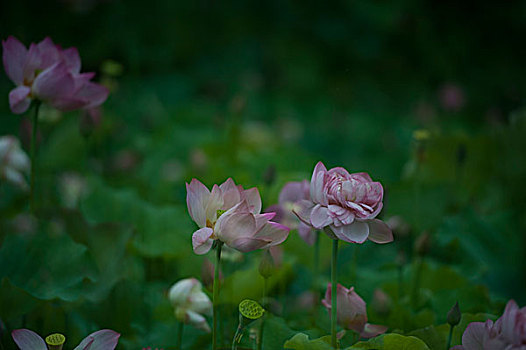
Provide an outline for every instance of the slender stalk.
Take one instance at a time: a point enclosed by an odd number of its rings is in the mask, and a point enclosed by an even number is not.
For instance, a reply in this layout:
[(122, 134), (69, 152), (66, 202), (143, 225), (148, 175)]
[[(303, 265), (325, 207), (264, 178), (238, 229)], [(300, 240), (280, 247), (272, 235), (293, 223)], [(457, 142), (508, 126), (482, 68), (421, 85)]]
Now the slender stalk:
[(314, 252), (314, 264), (313, 268), (314, 276), (314, 282), (313, 284), (314, 292), (316, 292), (317, 287), (319, 279), (319, 256), (320, 250), (319, 243), (320, 235), (320, 231), (316, 231), (315, 233)]
[(449, 350), (451, 347), (452, 336), (453, 332), (454, 326), (450, 325), (450, 329), (448, 337), (446, 350)]
[(331, 329), (331, 343), (333, 348), (337, 349), (337, 339), (336, 335), (337, 329), (337, 261), (338, 243), (338, 239), (334, 239), (333, 242), (332, 252), (331, 267)]
[(30, 208), (31, 214), (35, 215), (35, 188), (36, 166), (36, 145), (37, 141), (38, 121), (38, 114), (41, 103), (38, 100), (35, 104), (35, 111), (32, 118), (32, 131), (30, 151), (31, 163), (30, 189)]
[[(265, 316), (263, 316), (261, 320), (261, 323), (257, 340), (257, 350), (261, 350), (262, 349), (263, 337), (263, 333), (265, 321)], [(262, 304), (265, 308), (266, 305), (267, 293), (268, 282), (268, 278), (264, 278), (264, 286), (263, 291)]]
[(212, 335), (213, 341), (213, 350), (217, 350), (217, 319), (218, 307), (219, 289), (220, 285), (219, 280), (219, 273), (221, 253), (223, 242), (217, 241), (218, 243), (216, 249), (216, 259), (214, 275), (213, 290), (213, 331)]
[(231, 349), (234, 350), (238, 349), (237, 348), (237, 346), (241, 339), (242, 338), (243, 328), (240, 323), (237, 328), (233, 340)]
[(176, 350), (182, 350), (182, 343), (184, 328), (184, 323), (179, 321), (178, 320), (177, 329), (177, 337)]
[(423, 258), (419, 256), (416, 260), (415, 265), (416, 263), (416, 269), (414, 279), (414, 283), (412, 293), (412, 303), (415, 310), (418, 306), (419, 300), (419, 294), (421, 278), (422, 271), (423, 265)]

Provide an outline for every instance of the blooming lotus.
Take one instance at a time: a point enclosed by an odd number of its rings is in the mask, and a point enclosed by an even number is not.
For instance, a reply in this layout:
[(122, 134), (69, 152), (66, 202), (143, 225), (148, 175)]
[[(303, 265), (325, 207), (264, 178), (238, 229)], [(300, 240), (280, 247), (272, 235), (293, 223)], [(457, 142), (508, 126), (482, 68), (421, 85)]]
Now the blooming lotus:
[(230, 247), (243, 252), (266, 248), (282, 243), (288, 236), (289, 228), (271, 220), (276, 213), (268, 213), (260, 214), (261, 208), (261, 199), (257, 188), (245, 189), (241, 186), (236, 186), (233, 180), (230, 178), (220, 185), (214, 185), (211, 192), (207, 187), (194, 178), (187, 186), (187, 204), (190, 215), (199, 228), (192, 236), (193, 249), (196, 254), (206, 254), (211, 248), (214, 240), (218, 240)]
[[(12, 337), (20, 350), (48, 350), (46, 343), (48, 344), (50, 349), (61, 349), (65, 341), (65, 337), (60, 334), (53, 334), (47, 337), (45, 341), (36, 333), (27, 329), (17, 329), (12, 332)], [(117, 345), (120, 334), (112, 330), (104, 329), (92, 333), (82, 340), (81, 343), (73, 350), (113, 350)]]
[(16, 114), (24, 113), (29, 107), (33, 100), (45, 102), (57, 109), (67, 111), (83, 108), (93, 108), (103, 103), (108, 95), (108, 91), (105, 87), (89, 81), (94, 77), (94, 73), (80, 73), (81, 61), (76, 48), (63, 49), (59, 46), (55, 45), (49, 37), (36, 44), (32, 43), (28, 49), (14, 37), (10, 36), (2, 42), (3, 50), (3, 62), (6, 74), (17, 85), (9, 94), (9, 101), (12, 112)]
[(310, 186), (309, 181), (305, 180), (300, 182), (288, 182), (282, 189), (279, 195), (279, 204), (267, 208), (267, 211), (271, 211), (276, 212), (276, 216), (274, 220), (292, 229), (297, 229), (300, 236), (305, 242), (311, 245), (314, 243), (315, 237), (314, 231), (311, 226), (306, 224), (297, 218), (293, 211), (295, 208), (295, 204), (297, 201), (310, 199)]
[[(385, 333), (387, 327), (379, 325), (375, 325), (367, 323), (366, 303), (354, 290), (354, 286), (348, 289), (339, 284), (337, 286), (337, 321), (343, 328), (355, 331), (363, 338), (370, 338)], [(325, 296), (321, 303), (331, 312), (331, 294), (332, 292), (331, 285), (329, 282)]]
[(323, 163), (319, 161), (313, 172), (310, 184), (310, 199), (299, 200), (295, 206), (294, 213), (305, 223), (317, 229), (331, 228), (331, 231), (325, 230), (332, 238), (354, 243), (363, 243), (368, 239), (377, 243), (387, 243), (393, 240), (391, 229), (383, 222), (376, 218), (383, 206), (383, 186), (378, 182), (374, 182), (367, 173), (355, 173), (351, 174), (343, 168), (338, 167), (327, 170)]
[(170, 301), (175, 309), (174, 312), (178, 321), (185, 323), (190, 324), (199, 329), (210, 332), (210, 328), (207, 323), (206, 319), (203, 315), (212, 315), (212, 304), (208, 296), (203, 292), (201, 283), (196, 278), (188, 278), (179, 281), (170, 288), (168, 296)]
[(29, 158), (23, 150), (21, 149), (19, 140), (13, 136), (2, 136), (0, 139), (0, 179), (10, 182), (26, 190), (28, 187), (25, 177), (29, 172), (30, 168), (30, 162)]
[(462, 345), (451, 348), (458, 350), (522, 350), (526, 349), (526, 306), (520, 309), (514, 300), (510, 300), (507, 304), (503, 315), (495, 322), (488, 320), (485, 322), (473, 322), (469, 324), (462, 336)]

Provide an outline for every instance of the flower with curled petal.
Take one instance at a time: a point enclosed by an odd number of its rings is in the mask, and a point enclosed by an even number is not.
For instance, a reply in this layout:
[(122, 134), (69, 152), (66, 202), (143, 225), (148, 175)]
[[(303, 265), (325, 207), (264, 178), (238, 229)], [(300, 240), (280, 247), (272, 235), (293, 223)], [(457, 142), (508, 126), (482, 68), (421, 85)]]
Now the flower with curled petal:
[(32, 43), (28, 49), (14, 37), (10, 36), (2, 42), (3, 50), (3, 62), (6, 73), (16, 86), (9, 94), (9, 102), (12, 112), (16, 114), (24, 113), (29, 107), (32, 100), (42, 101), (61, 111), (68, 111), (83, 108), (92, 108), (98, 106), (104, 102), (108, 95), (108, 90), (101, 85), (91, 82), (95, 73), (80, 73), (81, 65), (80, 57), (76, 48), (63, 49), (57, 45), (48, 37), (36, 44)]
[[(339, 284), (337, 286), (337, 321), (343, 328), (355, 331), (363, 338), (371, 338), (384, 333), (387, 329), (387, 327), (380, 325), (375, 325), (367, 323), (367, 319), (366, 304), (362, 298), (354, 291), (354, 287), (348, 289)], [(325, 297), (322, 301), (322, 303), (330, 313), (332, 309), (331, 300), (332, 287), (329, 282), (326, 292)]]
[(324, 231), (332, 238), (354, 243), (363, 243), (368, 239), (377, 243), (387, 243), (393, 240), (391, 229), (383, 222), (376, 218), (383, 206), (383, 186), (378, 182), (374, 182), (367, 173), (350, 173), (342, 167), (337, 167), (329, 170), (319, 161), (314, 170), (310, 184), (310, 199), (303, 199), (295, 203), (294, 213), (305, 223), (317, 229), (331, 228)]
[(193, 249), (196, 254), (206, 254), (211, 248), (214, 240), (218, 240), (230, 247), (242, 252), (248, 252), (253, 250), (267, 248), (282, 243), (288, 236), (289, 228), (271, 220), (276, 213), (267, 213), (261, 214), (261, 199), (257, 188), (245, 189), (241, 186), (237, 186), (230, 177), (220, 186), (214, 185), (211, 191), (198, 180), (193, 179), (190, 184), (186, 184), (187, 190), (187, 204), (190, 215), (196, 224), (200, 227), (192, 236)]
[(203, 292), (201, 283), (196, 278), (189, 278), (178, 281), (170, 289), (168, 295), (170, 301), (175, 310), (173, 310), (178, 321), (185, 323), (190, 324), (197, 328), (207, 332), (211, 331), (204, 316), (205, 315), (212, 315), (212, 304), (208, 296)]
[[(47, 337), (45, 342), (37, 333), (27, 329), (17, 329), (12, 332), (13, 339), (19, 348), (21, 350), (44, 350), (53, 349), (61, 349), (65, 341), (65, 337), (60, 334), (53, 334)], [(120, 334), (112, 330), (104, 329), (92, 333), (82, 340), (81, 343), (73, 350), (113, 350), (117, 345)]]

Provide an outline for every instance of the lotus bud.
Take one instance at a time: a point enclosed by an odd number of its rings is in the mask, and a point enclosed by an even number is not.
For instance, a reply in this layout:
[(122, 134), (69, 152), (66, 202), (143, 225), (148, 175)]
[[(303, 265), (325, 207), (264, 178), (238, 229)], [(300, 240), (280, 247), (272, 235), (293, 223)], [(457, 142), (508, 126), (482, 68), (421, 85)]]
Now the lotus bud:
[(263, 254), (258, 269), (261, 276), (266, 279), (272, 276), (275, 270), (275, 265), (274, 260), (269, 250), (268, 249), (263, 252)]
[(388, 314), (391, 310), (392, 302), (390, 297), (384, 291), (380, 289), (376, 289), (374, 292), (373, 296), (372, 305), (373, 309), (379, 314), (384, 315)]
[(459, 306), (458, 301), (457, 301), (454, 306), (450, 309), (447, 315), (447, 321), (449, 325), (453, 327), (458, 325), (460, 323), (461, 317), (461, 312)]

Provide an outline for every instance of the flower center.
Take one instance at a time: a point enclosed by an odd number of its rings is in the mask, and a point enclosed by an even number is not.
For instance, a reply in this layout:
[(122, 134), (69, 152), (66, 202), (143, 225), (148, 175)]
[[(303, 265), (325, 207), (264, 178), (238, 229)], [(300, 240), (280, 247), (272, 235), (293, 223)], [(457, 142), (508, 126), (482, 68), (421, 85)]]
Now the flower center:
[(45, 338), (45, 341), (48, 346), (49, 350), (61, 350), (66, 339), (65, 336), (59, 333), (55, 333), (50, 335)]

